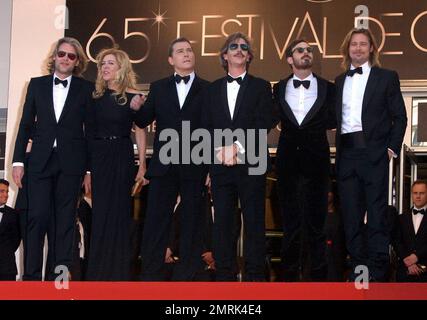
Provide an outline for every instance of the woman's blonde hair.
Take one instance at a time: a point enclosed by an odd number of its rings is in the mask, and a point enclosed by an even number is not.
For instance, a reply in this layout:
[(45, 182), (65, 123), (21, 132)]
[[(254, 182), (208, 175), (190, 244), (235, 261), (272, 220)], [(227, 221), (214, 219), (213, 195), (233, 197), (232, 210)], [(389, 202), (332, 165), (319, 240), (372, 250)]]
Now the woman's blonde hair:
[(376, 66), (380, 67), (378, 46), (374, 36), (373, 35), (370, 30), (366, 29), (362, 29), (354, 28), (348, 32), (348, 33), (345, 37), (340, 49), (340, 51), (343, 57), (342, 61), (341, 66), (344, 70), (348, 69), (351, 63), (351, 59), (349, 53), (349, 47), (351, 39), (354, 34), (364, 34), (368, 38), (370, 45), (374, 49), (370, 53), (369, 62), (372, 67)]
[(113, 80), (116, 85), (115, 91), (112, 95), (116, 96), (117, 103), (124, 106), (127, 102), (126, 89), (136, 89), (137, 77), (134, 71), (128, 55), (127, 53), (122, 50), (115, 48), (108, 48), (110, 49), (105, 49), (99, 52), (96, 58), (97, 62), (97, 69), (98, 69), (96, 82), (95, 85), (95, 90), (93, 93), (93, 98), (100, 98), (104, 94), (106, 89), (108, 86), (107, 82), (103, 79), (102, 74), (102, 68), (101, 68), (103, 60), (107, 55), (112, 55), (116, 58), (119, 68), (116, 73), (115, 79)]

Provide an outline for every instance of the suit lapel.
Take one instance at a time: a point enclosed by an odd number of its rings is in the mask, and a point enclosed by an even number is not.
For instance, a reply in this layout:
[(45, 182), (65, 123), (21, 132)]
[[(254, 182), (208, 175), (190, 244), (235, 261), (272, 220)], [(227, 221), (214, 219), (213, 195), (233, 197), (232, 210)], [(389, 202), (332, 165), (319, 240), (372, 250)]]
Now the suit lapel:
[(343, 93), (343, 89), (346, 76), (345, 74), (341, 74), (336, 80), (337, 98), (336, 105), (337, 125), (337, 132), (341, 134), (342, 115), (342, 111)]
[(179, 102), (178, 93), (177, 91), (175, 79), (173, 75), (172, 75), (169, 80), (169, 87), (170, 97), (172, 100), (173, 108), (171, 108), (175, 111), (179, 111), (181, 110)]
[(426, 232), (427, 232), (427, 230), (424, 229), (427, 228), (427, 220), (425, 216), (424, 216), (420, 224), (417, 234), (414, 236), (417, 237), (417, 236), (422, 234)]
[(299, 124), (295, 117), (294, 113), (289, 105), (286, 100), (286, 89), (288, 81), (292, 78), (292, 73), (289, 77), (283, 80), (279, 88), (279, 101), (282, 109), (285, 114), (288, 118), (295, 126), (299, 127)]
[[(406, 226), (406, 231), (407, 229), (409, 233), (410, 241), (413, 243), (415, 241), (415, 237), (416, 237), (415, 231), (412, 219), (412, 211), (410, 211), (406, 214), (405, 222)], [(410, 209), (412, 210), (412, 208)]]
[(198, 92), (200, 87), (200, 83), (199, 79), (196, 75), (191, 86), (189, 91), (184, 102), (183, 106), (181, 110), (182, 111), (190, 104), (193, 98)]
[(226, 78), (223, 78), (221, 85), (221, 87), (220, 98), (222, 102), (221, 105), (223, 106), (223, 110), (226, 116), (227, 116), (227, 120), (230, 122), (232, 121), (232, 117), (230, 113), (230, 109), (228, 104), (227, 91), (227, 82)]
[(378, 68), (376, 67), (372, 67), (369, 76), (366, 86), (366, 87), (363, 99), (362, 108), (362, 124), (363, 122), (363, 118), (366, 111), (367, 106), (370, 100), (374, 94), (376, 90), (376, 87), (378, 83)]
[(64, 106), (59, 119), (58, 124), (66, 115), (72, 108), (73, 104), (74, 105), (80, 91), (81, 85), (81, 80), (73, 76), (71, 80), (70, 87), (65, 101)]
[(244, 94), (251, 80), (251, 76), (248, 74), (246, 74), (245, 78), (241, 84), (239, 89), (236, 101), (235, 110), (234, 108), (234, 113), (232, 116), (232, 121), (234, 122), (236, 118), (237, 120), (239, 110), (240, 110), (241, 105), (244, 98)]
[(56, 119), (54, 107), (53, 98), (53, 75), (46, 77), (44, 82), (43, 85), (43, 91), (41, 91), (45, 93), (45, 99), (47, 106), (48, 112), (51, 116), (54, 122), (57, 123)]
[(0, 232), (4, 231), (2, 230), (7, 226), (8, 220), (7, 222), (8, 218), (7, 210), (6, 205), (3, 209), (2, 215), (3, 214), (2, 218), (0, 222)]
[(4, 212), (3, 211), (2, 216), (0, 223), (0, 233), (2, 232), (3, 226), (4, 224), (5, 226), (5, 220), (6, 216)]
[(311, 120), (316, 114), (323, 105), (326, 97), (326, 89), (327, 91), (326, 83), (320, 79), (314, 74), (313, 75), (317, 80), (317, 87), (318, 85), (317, 92), (317, 98), (315, 102), (309, 111), (306, 115), (301, 124), (301, 128), (303, 126)]

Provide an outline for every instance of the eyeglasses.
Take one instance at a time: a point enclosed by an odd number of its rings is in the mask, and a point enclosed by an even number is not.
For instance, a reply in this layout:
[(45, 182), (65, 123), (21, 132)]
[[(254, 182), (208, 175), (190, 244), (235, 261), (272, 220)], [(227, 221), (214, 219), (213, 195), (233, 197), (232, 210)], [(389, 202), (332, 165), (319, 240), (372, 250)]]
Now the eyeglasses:
[(292, 50), (292, 53), (296, 51), (301, 54), (305, 52), (303, 51), (307, 51), (307, 53), (312, 53), (314, 49), (313, 48), (313, 47), (297, 47)]
[(77, 57), (77, 55), (73, 53), (68, 53), (64, 51), (59, 51), (58, 50), (57, 55), (59, 58), (64, 58), (62, 57), (68, 56), (68, 58), (72, 61), (74, 61)]
[(250, 50), (249, 49), (249, 48), (248, 44), (243, 43), (239, 45), (240, 44), (235, 43), (231, 43), (228, 48), (231, 50), (236, 50), (240, 45), (241, 50), (246, 51)]

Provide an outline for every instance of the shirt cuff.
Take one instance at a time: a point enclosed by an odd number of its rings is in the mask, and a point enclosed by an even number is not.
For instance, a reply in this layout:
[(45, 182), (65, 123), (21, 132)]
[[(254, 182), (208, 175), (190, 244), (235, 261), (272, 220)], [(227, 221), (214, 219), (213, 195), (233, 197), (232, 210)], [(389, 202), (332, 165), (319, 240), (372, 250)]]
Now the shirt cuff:
[(245, 149), (244, 148), (240, 142), (236, 140), (236, 141), (233, 143), (237, 145), (238, 149), (238, 153), (243, 154), (245, 153)]
[(12, 167), (24, 167), (24, 163), (20, 162), (14, 162), (12, 165)]
[(397, 158), (398, 157), (394, 151), (392, 149), (388, 148), (388, 152), (389, 150), (392, 154), (393, 158)]

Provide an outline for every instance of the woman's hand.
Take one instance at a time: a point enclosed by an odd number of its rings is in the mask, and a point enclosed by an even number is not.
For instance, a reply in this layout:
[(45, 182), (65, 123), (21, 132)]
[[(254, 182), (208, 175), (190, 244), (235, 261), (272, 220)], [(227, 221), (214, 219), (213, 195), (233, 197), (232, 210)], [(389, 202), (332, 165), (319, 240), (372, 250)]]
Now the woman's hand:
[(135, 111), (138, 111), (144, 103), (146, 99), (145, 95), (141, 94), (136, 94), (132, 99), (130, 103), (130, 108)]

